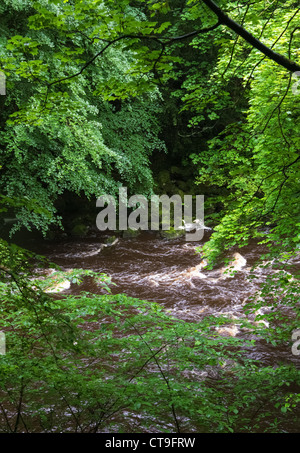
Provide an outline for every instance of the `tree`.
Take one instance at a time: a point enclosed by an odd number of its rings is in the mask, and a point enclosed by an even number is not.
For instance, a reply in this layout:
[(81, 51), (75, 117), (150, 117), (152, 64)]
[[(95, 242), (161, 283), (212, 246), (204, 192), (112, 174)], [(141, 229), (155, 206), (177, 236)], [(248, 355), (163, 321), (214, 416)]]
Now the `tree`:
[[(207, 247), (207, 254), (213, 262), (219, 253), (233, 246), (241, 246), (248, 243), (249, 238), (262, 236), (262, 243), (268, 243), (278, 254), (293, 253), (299, 242), (298, 180), (299, 176), (299, 135), (297, 129), (299, 110), (293, 88), (293, 76), (272, 62), (263, 58), (252, 48), (240, 41), (238, 37), (232, 37), (231, 49), (221, 44), (222, 57), (206, 83), (202, 83), (201, 90), (190, 88), (186, 98), (187, 108), (192, 108), (196, 114), (193, 123), (199, 128), (207, 121), (204, 113), (207, 108), (212, 112), (215, 131), (224, 114), (224, 103), (230, 115), (234, 106), (241, 110), (239, 119), (228, 120), (223, 129), (208, 141), (206, 150), (202, 153), (191, 155), (193, 162), (200, 164), (199, 183), (221, 186), (225, 191), (222, 198), (223, 208), (219, 226)], [(286, 47), (290, 56), (292, 43), (296, 44), (299, 39), (298, 28), (294, 24), (299, 10), (289, 9), (292, 4), (286, 3), (282, 10), (276, 10), (277, 14), (274, 18), (274, 9), (256, 11), (253, 27), (271, 41), (273, 36), (277, 36), (271, 47), (276, 46), (282, 53)], [(250, 5), (246, 5), (240, 12), (245, 21), (251, 16)], [(259, 1), (253, 8), (260, 7)]]
[[(130, 191), (150, 195), (153, 185), (153, 179), (149, 167), (149, 158), (153, 150), (165, 148), (158, 136), (160, 128), (158, 119), (162, 106), (157, 88), (137, 98), (114, 102), (115, 96), (104, 98), (99, 94), (108, 74), (133, 84), (126, 72), (133, 55), (120, 49), (110, 49), (104, 62), (98, 62), (94, 68), (89, 68), (81, 77), (55, 87), (55, 91), (45, 93), (54, 73), (56, 78), (74, 70), (92, 50), (92, 45), (84, 35), (76, 36), (75, 51), (66, 34), (60, 35), (59, 30), (46, 27), (40, 30), (32, 19), (32, 27), (27, 27), (34, 10), (25, 2), (18, 4), (7, 2), (3, 7), (8, 14), (2, 15), (2, 27), (5, 31), (2, 48), (2, 65), (7, 77), (7, 94), (1, 114), (2, 160), (1, 179), (5, 202), (18, 194), (19, 200), (11, 207), (15, 210), (18, 221), (12, 232), (22, 225), (30, 229), (33, 225), (45, 233), (51, 224), (61, 222), (56, 213), (55, 202), (65, 191), (96, 198), (105, 193), (117, 194), (119, 185), (126, 185)], [(46, 18), (57, 13), (60, 7), (49, 1), (39, 5)], [(26, 197), (34, 201), (39, 209), (32, 210), (27, 202), (20, 206), (20, 199)], [(23, 14), (16, 26), (13, 17), (15, 13)], [(45, 7), (49, 8), (47, 17)], [(23, 30), (24, 36), (19, 35)]]
[[(293, 89), (292, 71), (298, 70), (299, 29), (294, 1), (220, 2), (220, 8), (213, 1), (159, 2), (152, 1), (44, 0), (36, 4), (6, 0), (3, 4), (1, 66), (7, 77), (7, 98), (0, 98), (5, 108), (1, 113), (2, 204), (15, 209), (21, 223), (28, 227), (33, 224), (45, 231), (55, 220), (55, 200), (65, 189), (94, 198), (106, 191), (114, 193), (122, 182), (134, 190), (150, 194), (154, 184), (150, 168), (152, 151), (164, 148), (161, 125), (168, 105), (168, 114), (175, 124), (182, 113), (180, 126), (188, 146), (182, 157), (197, 173), (197, 182), (213, 192), (207, 197), (208, 219), (214, 226), (214, 232), (202, 251), (213, 266), (228, 249), (245, 246), (252, 237), (270, 245), (272, 258), (288, 261), (299, 248), (299, 110)], [(96, 431), (113, 424), (113, 415), (126, 410), (140, 412), (146, 422), (158, 425), (162, 410), (176, 433), (184, 429), (180, 417), (187, 417), (193, 425), (206, 431), (223, 432), (285, 430), (284, 415), (290, 412), (298, 424), (297, 405), (299, 401), (299, 371), (289, 364), (272, 368), (248, 359), (253, 341), (219, 336), (216, 328), (235, 321), (222, 317), (206, 318), (200, 323), (186, 323), (173, 319), (158, 306), (119, 295), (83, 295), (55, 300), (45, 293), (45, 288), (29, 266), (34, 256), (0, 240), (1, 328), (10, 335), (13, 349), (0, 363), (0, 398), (3, 431), (30, 431), (32, 422), (40, 416), (42, 430), (66, 429), (71, 424), (74, 431)], [(272, 321), (272, 329), (252, 325), (247, 318), (239, 321), (242, 329), (273, 344), (289, 347), (292, 331), (299, 323), (299, 278), (277, 268), (271, 278), (266, 279), (260, 293), (246, 305), (246, 313), (254, 316), (257, 308), (268, 307), (268, 313), (257, 318)], [(72, 275), (57, 274), (80, 282), (84, 275), (93, 278), (108, 292), (108, 277), (76, 269)], [(86, 328), (88, 322), (99, 322), (100, 317), (107, 319), (98, 330)], [(36, 396), (37, 385), (42, 385), (46, 398), (42, 402)], [(58, 417), (52, 412), (53, 400), (59, 402)], [(120, 365), (116, 373), (112, 368), (115, 357), (116, 352)], [(83, 372), (85, 362), (97, 365)], [(9, 394), (9, 410), (3, 404)]]
[[(246, 30), (240, 25), (230, 18), (214, 1), (210, 0), (202, 0), (206, 5), (218, 18), (219, 25), (225, 25), (244, 39), (255, 48), (274, 61), (285, 68), (289, 71), (294, 72), (298, 71), (300, 67), (297, 63), (292, 61), (288, 58), (275, 52), (271, 48), (267, 46), (262, 43), (250, 33)], [(246, 6), (249, 7), (249, 4)]]
[[(8, 90), (13, 80), (8, 71), (14, 71), (15, 76), (21, 81), (27, 81), (27, 100), (22, 96), (23, 107), (20, 103), (10, 115), (11, 126), (18, 129), (17, 139), (25, 122), (36, 128), (41, 120), (64, 125), (65, 131), (63, 135), (81, 149), (81, 138), (75, 143), (71, 127), (86, 129), (79, 118), (67, 118), (76, 108), (81, 117), (89, 119), (97, 114), (95, 109), (99, 109), (99, 101), (94, 100), (95, 95), (102, 97), (102, 102), (114, 102), (123, 99), (123, 105), (143, 94), (146, 110), (157, 91), (157, 86), (177, 78), (176, 67), (184, 68), (184, 60), (176, 54), (179, 44), (186, 43), (195, 48), (202, 46), (201, 36), (209, 36), (219, 52), (226, 52), (231, 39), (234, 43), (229, 58), (220, 60), (206, 83), (203, 79), (188, 87), (186, 108), (192, 109), (199, 100), (198, 91), (205, 89), (210, 93), (220, 87), (220, 98), (201, 95), (201, 108), (210, 105), (210, 121), (214, 118), (218, 109), (228, 109), (228, 102), (231, 95), (229, 85), (234, 83), (241, 87), (249, 74), (249, 82), (244, 86), (247, 92), (252, 77), (264, 66), (271, 76), (265, 78), (271, 85), (276, 76), (291, 86), (291, 75), (283, 70), (293, 71), (299, 68), (290, 59), (297, 49), (298, 29), (295, 23), (299, 10), (293, 10), (293, 1), (287, 1), (283, 8), (277, 3), (265, 6), (261, 2), (233, 4), (223, 1), (220, 8), (212, 1), (199, 1), (177, 2), (172, 10), (167, 2), (147, 2), (123, 0), (117, 4), (79, 1), (62, 2), (56, 1), (42, 2), (30, 10), (26, 4), (22, 7), (29, 11), (27, 36), (15, 35), (9, 41), (3, 64), (4, 71), (8, 72)], [(110, 148), (99, 134), (99, 126), (89, 120), (89, 126), (98, 132), (91, 132), (91, 141), (98, 141), (100, 148), (96, 155), (78, 159), (78, 154), (70, 155), (67, 147), (62, 163), (62, 156), (43, 163), (40, 167), (53, 167), (53, 173), (58, 173), (65, 183), (57, 182), (52, 198), (66, 188), (91, 195), (97, 193), (96, 186), (114, 193), (117, 184), (108, 176), (116, 169), (120, 176), (128, 175), (124, 181), (134, 187), (133, 180), (139, 181), (142, 175), (146, 176), (143, 183), (147, 191), (151, 190), (151, 177), (149, 171), (143, 172), (146, 154), (142, 151), (135, 171), (128, 173), (128, 165), (137, 159), (124, 159), (124, 152)], [(277, 177), (282, 171), (294, 169), (298, 161), (295, 153), (279, 167), (273, 169)], [(14, 166), (22, 154), (18, 149), (21, 144), (12, 145), (12, 133), (5, 138), (10, 144), (9, 154), (15, 153)], [(277, 37), (274, 44), (266, 45), (261, 42), (262, 35), (267, 40), (275, 33)], [(152, 136), (150, 150), (163, 145)], [(234, 60), (237, 64), (235, 73), (228, 71)], [(155, 110), (148, 114), (152, 129)], [(241, 105), (243, 112), (241, 119), (243, 125), (247, 109)], [(44, 202), (53, 211), (50, 199), (45, 197)], [(106, 132), (106, 138), (115, 137), (114, 131)], [(99, 153), (105, 158), (100, 171)], [(15, 178), (15, 173), (10, 177), (8, 172), (9, 186)], [(268, 180), (268, 174), (262, 173), (260, 180)], [(246, 93), (242, 102), (252, 102)], [(105, 62), (113, 62), (114, 66), (105, 68)], [(260, 51), (269, 57), (268, 61), (261, 57)], [(260, 30), (259, 38), (254, 37), (255, 30)], [(79, 81), (85, 92), (77, 90)], [(76, 174), (83, 176), (77, 179), (72, 171), (76, 168)], [(223, 77), (218, 77), (219, 67), (223, 72)], [(49, 175), (42, 176), (44, 185)], [(21, 135), (22, 144), (28, 140)], [(199, 157), (203, 164), (204, 152)], [(13, 186), (8, 195), (18, 188)], [(67, 174), (62, 173), (61, 168), (66, 168)], [(57, 143), (58, 149), (66, 145)], [(247, 41), (240, 43), (239, 36)], [(72, 164), (64, 163), (71, 158)], [(131, 147), (125, 145), (127, 153)], [(230, 19), (226, 9), (230, 9)], [(9, 101), (10, 107), (16, 103)], [(156, 103), (159, 109), (158, 94)], [(32, 107), (28, 110), (28, 101)], [(273, 51), (276, 44), (278, 51)]]

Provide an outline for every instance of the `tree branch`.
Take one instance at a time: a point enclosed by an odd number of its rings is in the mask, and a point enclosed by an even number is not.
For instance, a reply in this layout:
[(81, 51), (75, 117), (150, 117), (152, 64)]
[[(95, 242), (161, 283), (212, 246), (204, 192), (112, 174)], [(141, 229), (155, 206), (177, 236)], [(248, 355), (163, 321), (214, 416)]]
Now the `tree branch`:
[(227, 26), (255, 48), (261, 52), (266, 56), (291, 72), (300, 71), (300, 65), (296, 63), (282, 55), (275, 52), (256, 38), (239, 24), (232, 19), (225, 13), (221, 9), (213, 0), (203, 0), (206, 6), (217, 16), (219, 21), (222, 24)]
[[(145, 39), (155, 41), (161, 45), (162, 49), (159, 59), (160, 59), (165, 49), (166, 45), (181, 40), (187, 39), (198, 35), (204, 33), (206, 33), (215, 29), (222, 24), (219, 20), (217, 23), (210, 27), (209, 27), (191, 32), (184, 35), (172, 37), (160, 37), (152, 35), (130, 34), (126, 35), (122, 35), (118, 37), (111, 41), (104, 40), (108, 43), (87, 62), (84, 65), (78, 72), (55, 81), (51, 82), (47, 85), (47, 90), (46, 99), (47, 101), (48, 92), (49, 88), (53, 85), (76, 77), (83, 73), (83, 71), (95, 61), (99, 57), (111, 46), (120, 41), (127, 39)], [(156, 60), (154, 64), (154, 69), (156, 68), (157, 62)], [(164, 39), (167, 42), (163, 42)]]
[(199, 34), (203, 34), (213, 30), (222, 25), (222, 23), (219, 19), (218, 22), (212, 26), (211, 27), (207, 27), (202, 29), (191, 32), (184, 35), (179, 36), (170, 38), (166, 38), (160, 37), (160, 39), (168, 39), (168, 43), (172, 43), (172, 42), (185, 39), (196, 36)]

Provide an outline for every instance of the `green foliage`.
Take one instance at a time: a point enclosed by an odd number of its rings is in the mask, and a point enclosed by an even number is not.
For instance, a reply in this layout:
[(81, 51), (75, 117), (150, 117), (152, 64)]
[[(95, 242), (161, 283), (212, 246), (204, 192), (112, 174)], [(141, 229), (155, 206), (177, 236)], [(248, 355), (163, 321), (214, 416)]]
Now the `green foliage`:
[[(247, 245), (251, 238), (261, 238), (261, 242), (270, 246), (279, 255), (288, 251), (293, 251), (299, 242), (299, 130), (299, 104), (294, 93), (292, 75), (272, 61), (267, 59), (237, 36), (221, 39), (214, 33), (214, 44), (219, 54), (218, 62), (206, 79), (199, 75), (195, 83), (195, 76), (186, 83), (185, 109), (191, 109), (195, 114), (190, 126), (204, 131), (210, 123), (213, 135), (208, 138), (204, 150), (199, 153), (192, 153), (190, 157), (194, 165), (198, 165), (199, 173), (197, 180), (199, 184), (219, 188), (219, 192), (208, 201), (209, 207), (220, 205), (222, 200), (222, 211), (212, 217), (218, 224), (211, 239), (204, 247), (204, 253), (211, 264), (216, 263), (223, 251), (235, 246)], [(295, 59), (299, 56), (299, 34), (296, 27), (297, 13), (293, 7), (293, 2), (285, 2), (284, 9), (279, 5), (265, 5), (260, 2), (230, 10), (230, 15), (256, 36), (264, 38), (264, 42), (279, 53)]]
[[(123, 183), (137, 192), (149, 194), (154, 186), (149, 168), (149, 158), (153, 152), (163, 148), (162, 142), (157, 138), (161, 124), (157, 119), (163, 107), (155, 84), (181, 83), (174, 93), (175, 98), (183, 100), (182, 112), (191, 112), (190, 125), (195, 134), (207, 136), (194, 143), (196, 148), (200, 145), (202, 149), (190, 153), (190, 160), (200, 169), (198, 183), (227, 190), (223, 198), (224, 211), (219, 220), (236, 232), (236, 237), (229, 240), (223, 226), (209, 247), (215, 249), (219, 240), (229, 244), (239, 242), (241, 236), (251, 237), (259, 226), (276, 223), (270, 241), (291, 235), (290, 219), (299, 216), (297, 209), (298, 134), (295, 129), (299, 112), (291, 88), (291, 79), (286, 70), (265, 57), (229, 29), (218, 28), (202, 35), (201, 30), (215, 25), (216, 17), (202, 2), (189, 1), (184, 7), (176, 3), (173, 10), (168, 3), (138, 2), (133, 6), (129, 0), (116, 4), (109, 2), (53, 2), (45, 0), (29, 9), (27, 4), (5, 3), (6, 7), (24, 13), (24, 19), (13, 37), (6, 32), (2, 48), (3, 68), (7, 76), (9, 93), (7, 125), (4, 136), (5, 150), (3, 176), (8, 179), (9, 197), (17, 191), (22, 194), (28, 186), (32, 198), (41, 192), (41, 204), (54, 214), (53, 200), (67, 189), (91, 197), (105, 192), (116, 193), (119, 184)], [(259, 3), (244, 4), (221, 2), (220, 7), (249, 31), (279, 53), (297, 59), (299, 34), (295, 23), (297, 16), (291, 0), (283, 6)], [(29, 228), (31, 223), (45, 230), (50, 220), (28, 216), (25, 206), (18, 218)], [(21, 165), (27, 169), (23, 179), (15, 176), (21, 172)], [(6, 31), (11, 20), (10, 16), (2, 21)], [(297, 239), (297, 232), (289, 239), (292, 245)], [(32, 165), (32, 153), (39, 156)], [(189, 35), (188, 45), (182, 47)]]
[[(53, 222), (60, 225), (60, 219), (56, 214), (54, 203), (66, 190), (95, 199), (104, 193), (117, 194), (120, 184), (127, 186), (130, 191), (149, 195), (152, 191), (153, 181), (149, 166), (149, 158), (154, 150), (164, 149), (163, 143), (158, 137), (160, 126), (157, 116), (161, 113), (161, 102), (158, 90), (153, 88), (138, 99), (134, 93), (129, 94), (129, 85), (135, 83), (133, 77), (127, 74), (135, 54), (125, 50), (123, 45), (108, 50), (107, 54), (84, 73), (60, 83), (52, 83), (78, 72), (93, 52), (98, 52), (106, 35), (103, 30), (101, 40), (95, 37), (99, 31), (94, 18), (86, 14), (86, 21), (82, 15), (88, 10), (99, 18), (108, 11), (96, 2), (93, 10), (90, 5), (78, 1), (76, 10), (69, 4), (62, 4), (45, 1), (29, 9), (27, 4), (15, 6), (14, 2), (6, 2), (4, 9), (11, 14), (1, 16), (1, 26), (6, 30), (1, 46), (2, 67), (7, 77), (7, 94), (0, 118), (2, 128), (1, 191), (8, 197), (19, 196), (19, 204), (12, 204), (18, 221), (14, 226), (12, 233), (22, 225), (29, 229), (33, 226), (45, 232)], [(128, 88), (126, 98), (116, 106), (111, 102), (120, 96), (119, 88), (122, 84)], [(21, 206), (21, 201), (25, 196), (38, 201), (38, 208), (32, 212), (27, 203)], [(22, 14), (22, 21), (8, 30), (14, 9)], [(87, 37), (81, 30), (90, 27), (91, 38)], [(84, 22), (75, 33), (79, 20)], [(110, 78), (115, 78), (116, 92)]]
[[(299, 276), (288, 264), (274, 260), (271, 262), (264, 262), (261, 264), (257, 264), (256, 269), (269, 270), (266, 278), (259, 291), (252, 297), (249, 300), (245, 307), (246, 313), (255, 313), (258, 323), (261, 323), (259, 331), (262, 338), (275, 346), (282, 345), (286, 346), (290, 344), (293, 331), (297, 330), (299, 325), (299, 305), (300, 285)], [(256, 279), (255, 268), (253, 275), (250, 275), (250, 279)], [(264, 329), (265, 325), (272, 328)]]
[[(28, 228), (37, 227), (45, 233), (51, 224), (60, 222), (54, 203), (66, 190), (92, 199), (104, 193), (116, 194), (120, 185), (126, 185), (131, 191), (149, 195), (153, 189), (153, 178), (150, 167), (152, 153), (166, 149), (159, 131), (172, 125), (169, 140), (173, 157), (184, 149), (180, 162), (191, 163), (197, 171), (197, 182), (212, 193), (207, 202), (212, 220), (216, 223), (213, 234), (202, 250), (212, 267), (227, 249), (247, 245), (253, 237), (270, 246), (270, 255), (287, 260), (299, 247), (299, 106), (292, 88), (292, 76), (223, 26), (202, 35), (201, 30), (215, 25), (216, 17), (202, 2), (191, 0), (187, 2), (120, 1), (54, 0), (30, 1), (4, 0), (1, 5), (0, 59), (7, 82), (7, 97), (0, 96), (1, 152), (0, 211), (14, 210), (18, 221), (12, 232), (22, 225)], [(68, 273), (58, 270), (47, 278), (33, 272), (32, 266), (45, 261), (11, 244), (0, 241), (0, 327), (7, 335), (7, 354), (0, 357), (0, 430), (4, 432), (84, 432), (119, 431), (128, 425), (128, 417), (140, 416), (139, 430), (225, 432), (286, 431), (285, 416), (291, 414), (299, 424), (299, 371), (289, 364), (272, 368), (250, 360), (254, 336), (276, 346), (289, 347), (292, 330), (299, 325), (299, 280), (280, 270), (266, 279), (257, 297), (246, 305), (246, 315), (255, 315), (258, 324), (255, 328), (247, 318), (238, 322), (249, 334), (249, 340), (220, 336), (215, 329), (234, 322), (223, 317), (205, 318), (200, 323), (189, 323), (173, 318), (158, 305), (110, 293), (111, 280), (106, 276), (89, 270), (75, 269)], [(294, 2), (224, 2), (218, 3), (229, 15), (270, 47), (294, 60), (299, 57), (299, 33)], [(64, 281), (79, 285), (87, 277), (98, 286), (97, 294), (51, 296), (48, 292)]]
[[(287, 410), (295, 412), (297, 395), (284, 389), (287, 385), (299, 381), (298, 371), (289, 366), (276, 368), (264, 367), (246, 356), (253, 346), (253, 340), (248, 341), (216, 334), (215, 328), (231, 321), (225, 317), (208, 317), (197, 323), (189, 323), (173, 318), (158, 305), (121, 295), (94, 295), (86, 293), (53, 298), (41, 291), (46, 282), (36, 278), (27, 280), (8, 269), (2, 270), (1, 295), (1, 330), (6, 333), (7, 351), (0, 361), (1, 432), (83, 432), (124, 431), (124, 426), (131, 430), (129, 417), (140, 416), (139, 432), (151, 429), (169, 432), (212, 432), (271, 431), (275, 428), (267, 422), (269, 411), (277, 417), (279, 431), (283, 426), (283, 415)], [(109, 279), (91, 271), (75, 270), (68, 278), (94, 278), (109, 291)]]
[[(164, 432), (277, 432), (286, 430), (286, 414), (291, 414), (296, 427), (299, 422), (297, 409), (299, 397), (299, 371), (290, 363), (276, 367), (270, 367), (252, 359), (252, 349), (263, 337), (273, 344), (289, 346), (291, 331), (299, 322), (298, 298), (300, 285), (287, 273), (277, 272), (266, 283), (258, 299), (245, 305), (245, 314), (268, 308), (267, 315), (256, 315), (257, 327), (247, 317), (236, 320), (223, 316), (205, 317), (199, 322), (188, 322), (174, 318), (158, 304), (132, 298), (122, 294), (111, 295), (111, 278), (91, 270), (75, 269), (65, 272), (58, 269), (46, 278), (36, 271), (37, 261), (46, 267), (46, 261), (22, 249), (2, 241), (0, 249), (1, 264), (0, 271), (0, 330), (6, 334), (7, 353), (0, 358), (0, 432), (122, 432), (158, 430)], [(101, 290), (94, 294), (83, 292), (58, 297), (45, 293), (50, 284), (66, 279), (79, 286), (85, 279), (92, 279)], [(217, 330), (236, 323), (251, 334), (239, 338), (221, 335)], [(269, 319), (273, 330), (263, 329), (258, 322)], [(286, 306), (295, 314), (291, 325), (291, 313), (286, 317)], [(131, 420), (139, 418), (138, 425)]]

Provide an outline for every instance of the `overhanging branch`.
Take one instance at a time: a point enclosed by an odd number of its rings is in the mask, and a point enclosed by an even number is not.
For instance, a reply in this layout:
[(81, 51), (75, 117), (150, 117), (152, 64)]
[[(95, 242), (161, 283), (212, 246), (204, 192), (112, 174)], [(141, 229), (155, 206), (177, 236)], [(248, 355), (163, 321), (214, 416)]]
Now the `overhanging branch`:
[(215, 13), (219, 20), (222, 24), (227, 26), (255, 48), (261, 52), (266, 56), (274, 61), (291, 72), (300, 71), (300, 65), (282, 55), (275, 52), (256, 38), (239, 24), (233, 20), (225, 13), (221, 9), (213, 0), (203, 0), (206, 6), (214, 13)]
[[(198, 35), (210, 32), (217, 28), (221, 25), (225, 25), (240, 36), (246, 41), (266, 56), (291, 72), (300, 71), (300, 65), (282, 55), (275, 52), (269, 47), (256, 38), (242, 26), (229, 17), (213, 0), (203, 0), (206, 6), (217, 16), (218, 20), (213, 26), (194, 31), (186, 34), (172, 37), (166, 37), (151, 35), (134, 34), (122, 35), (110, 41), (106, 41), (106, 45), (87, 62), (84, 65), (77, 73), (71, 75), (52, 82), (47, 85), (47, 92), (52, 85), (68, 80), (78, 76), (111, 46), (120, 41), (128, 39), (143, 39), (155, 41), (161, 45), (161, 51), (158, 61), (164, 53), (166, 45), (179, 41), (194, 37)], [(157, 64), (157, 60), (154, 63), (154, 70)]]
[[(111, 41), (105, 41), (108, 43), (87, 62), (84, 65), (78, 72), (60, 79), (52, 82), (47, 85), (48, 90), (52, 85), (74, 78), (78, 76), (99, 57), (111, 46), (120, 41), (128, 39), (139, 39), (150, 40), (155, 41), (161, 45), (162, 49), (159, 59), (160, 59), (165, 49), (166, 45), (171, 44), (174, 42), (194, 37), (200, 34), (209, 33), (207, 32), (214, 30), (222, 23), (218, 20), (218, 22), (212, 26), (202, 29), (191, 32), (184, 35), (177, 36), (173, 37), (160, 37), (153, 35), (132, 34), (128, 34), (122, 35), (118, 37)], [(157, 61), (154, 62), (154, 68), (155, 68)]]

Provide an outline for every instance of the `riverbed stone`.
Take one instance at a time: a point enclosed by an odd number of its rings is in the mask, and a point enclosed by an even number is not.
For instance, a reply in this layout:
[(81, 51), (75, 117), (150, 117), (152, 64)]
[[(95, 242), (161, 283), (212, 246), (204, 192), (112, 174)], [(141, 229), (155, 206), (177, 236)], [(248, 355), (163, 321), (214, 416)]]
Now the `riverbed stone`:
[(86, 225), (82, 224), (76, 224), (71, 230), (71, 235), (75, 237), (81, 237), (86, 236), (88, 229)]
[(104, 241), (104, 245), (105, 244), (109, 246), (115, 244), (113, 243), (117, 243), (117, 238), (118, 240), (117, 236), (113, 235), (114, 236), (110, 236)]
[(128, 229), (123, 231), (122, 236), (124, 238), (134, 238), (140, 235), (140, 230), (136, 229), (132, 229), (128, 228)]
[(162, 230), (160, 231), (160, 235), (162, 238), (169, 239), (173, 239), (181, 237), (185, 235), (185, 230), (176, 230), (173, 228), (168, 229), (170, 230)]
[(45, 290), (46, 293), (58, 293), (69, 289), (71, 285), (70, 281), (66, 279), (57, 283), (53, 282), (53, 285), (51, 285), (47, 288)]

